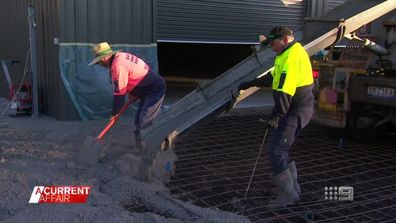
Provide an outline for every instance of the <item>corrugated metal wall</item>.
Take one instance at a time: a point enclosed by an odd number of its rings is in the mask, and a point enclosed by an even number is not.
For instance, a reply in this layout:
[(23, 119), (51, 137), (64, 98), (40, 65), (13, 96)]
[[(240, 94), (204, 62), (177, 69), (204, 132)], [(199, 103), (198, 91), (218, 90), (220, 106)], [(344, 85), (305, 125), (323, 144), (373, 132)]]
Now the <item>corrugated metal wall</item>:
[[(0, 59), (10, 59), (22, 61), (19, 67), (10, 68), (14, 82), (19, 82), (23, 74), (23, 67), (29, 47), (27, 13), (27, 8), (30, 4), (36, 6), (38, 69), (40, 101), (42, 107), (41, 111), (62, 120), (75, 119), (78, 115), (70, 101), (60, 78), (58, 56), (59, 46), (53, 43), (55, 37), (59, 37), (61, 42), (69, 42), (92, 43), (103, 41), (107, 41), (111, 43), (148, 44), (155, 42), (157, 38), (161, 40), (225, 42), (256, 42), (258, 33), (265, 33), (275, 25), (282, 24), (296, 28), (301, 25), (306, 14), (306, 2), (286, 7), (279, 0), (202, 0), (198, 1), (188, 0), (46, 0), (20, 0), (16, 1), (0, 0), (0, 28), (2, 32), (0, 36)], [(3, 72), (1, 72), (0, 93), (2, 97), (7, 97), (7, 89)], [(329, 0), (329, 9), (341, 4), (347, 0)]]
[(317, 0), (313, 1), (308, 1), (307, 15), (307, 19), (320, 17), (326, 13), (328, 9), (328, 0)]
[(257, 37), (259, 33), (267, 33), (274, 25), (287, 25), (296, 28), (303, 24), (303, 19), (306, 15), (306, 3), (300, 3), (286, 7), (280, 0), (199, 0), (157, 0), (157, 32), (159, 41), (190, 41), (197, 42), (201, 41), (216, 42), (257, 42)]
[(59, 61), (59, 46), (54, 44), (54, 38), (59, 38), (61, 25), (60, 22), (60, 0), (40, 0), (41, 4), (41, 10), (37, 10), (37, 13), (41, 13), (42, 38), (40, 38), (43, 55), (41, 56), (44, 58), (42, 66), (44, 67), (45, 81), (43, 96), (45, 103), (44, 108), (48, 109), (47, 113), (61, 120), (71, 120), (78, 119), (78, 114), (70, 100), (60, 76)]
[[(36, 23), (37, 27), (36, 32), (37, 55), (39, 84), (39, 95), (40, 111), (44, 113), (62, 120), (75, 119), (77, 114), (67, 95), (60, 78), (58, 56), (58, 46), (53, 44), (54, 37), (59, 37), (59, 28), (60, 0), (20, 0), (16, 1), (0, 0), (0, 29), (3, 30), (0, 36), (0, 58), (17, 60), (21, 61), (20, 67), (17, 72), (12, 74), (14, 82), (19, 82), (23, 74), (23, 67), (26, 61), (26, 55), (29, 49), (29, 28), (27, 18), (27, 10), (29, 5), (34, 5), (36, 10)], [(1, 96), (6, 97), (7, 93), (4, 93), (3, 81), (1, 81)], [(28, 79), (30, 82), (30, 75)]]
[(328, 0), (328, 9), (329, 11), (342, 4), (346, 2), (347, 1), (349, 0)]
[(61, 22), (62, 26), (61, 35), (61, 42), (71, 42), (94, 43), (105, 41), (114, 44), (119, 43), (147, 44), (155, 42), (154, 34), (153, 21), (155, 21), (154, 8), (153, 0), (61, 0)]
[[(0, 59), (6, 59), (17, 60), (22, 63), (18, 66), (9, 67), (11, 76), (13, 82), (20, 82), (22, 77), (23, 67), (29, 46), (28, 33), (27, 10), (27, 6), (29, 5), (28, 1), (16, 1), (0, 0), (0, 30), (2, 30), (0, 36)], [(0, 69), (0, 96), (7, 98), (8, 96), (8, 87), (4, 75), (2, 67)]]
[[(0, 7), (1, 11), (0, 16), (0, 24), (2, 28), (1, 35), (0, 54), (2, 58), (12, 57), (13, 58), (24, 59), (29, 45), (28, 34), (27, 8), (30, 2), (35, 2), (33, 1), (14, 1), (0, 0)], [(23, 50), (26, 52), (21, 52)]]
[[(154, 33), (155, 27), (153, 23), (155, 16), (154, 4), (152, 0), (115, 0), (111, 1), (107, 0), (20, 0), (16, 1), (0, 0), (0, 27), (3, 31), (0, 36), (0, 59), (9, 59), (22, 61), (19, 66), (10, 68), (13, 81), (18, 83), (22, 78), (24, 65), (29, 47), (27, 12), (28, 5), (36, 6), (37, 42), (37, 53), (39, 84), (39, 98), (41, 106), (41, 112), (62, 120), (69, 120), (78, 118), (79, 116), (71, 102), (60, 77), (59, 64), (59, 46), (54, 44), (54, 38), (60, 38), (60, 42), (77, 42), (92, 43), (102, 41), (107, 41), (111, 43), (122, 43), (145, 44), (155, 42)], [(8, 93), (7, 87), (3, 72), (1, 70), (0, 85), (0, 96), (7, 97)], [(30, 81), (30, 75), (27, 80)]]

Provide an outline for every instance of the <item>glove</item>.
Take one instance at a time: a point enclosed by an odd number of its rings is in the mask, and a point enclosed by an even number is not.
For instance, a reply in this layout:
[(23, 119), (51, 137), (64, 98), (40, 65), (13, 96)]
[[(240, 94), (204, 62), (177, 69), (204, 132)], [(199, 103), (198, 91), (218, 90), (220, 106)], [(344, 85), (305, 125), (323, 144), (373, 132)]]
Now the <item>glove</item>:
[(238, 86), (238, 90), (245, 90), (251, 87), (252, 87), (251, 81), (246, 81), (248, 82), (243, 82)]
[(279, 118), (280, 120), (279, 116), (273, 116), (268, 122), (268, 126), (274, 129), (276, 129), (278, 126)]

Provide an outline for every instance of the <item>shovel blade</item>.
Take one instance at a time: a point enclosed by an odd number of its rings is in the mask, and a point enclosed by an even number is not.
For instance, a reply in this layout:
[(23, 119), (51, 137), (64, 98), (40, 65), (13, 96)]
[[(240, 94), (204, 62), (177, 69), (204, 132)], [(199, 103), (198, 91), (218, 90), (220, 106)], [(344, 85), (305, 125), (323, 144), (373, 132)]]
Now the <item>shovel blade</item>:
[(105, 142), (102, 140), (98, 140), (96, 137), (88, 136), (85, 140), (82, 146), (79, 151), (78, 156), (78, 161), (82, 163), (85, 163), (90, 165), (94, 165), (98, 163), (102, 152), (105, 147)]

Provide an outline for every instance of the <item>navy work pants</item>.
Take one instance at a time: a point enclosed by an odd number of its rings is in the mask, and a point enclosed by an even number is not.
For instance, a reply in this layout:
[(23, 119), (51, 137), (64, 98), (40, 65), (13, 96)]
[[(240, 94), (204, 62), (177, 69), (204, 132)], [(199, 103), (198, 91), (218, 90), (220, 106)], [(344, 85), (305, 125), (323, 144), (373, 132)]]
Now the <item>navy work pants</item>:
[(164, 79), (160, 76), (151, 70), (146, 76), (136, 87), (131, 93), (135, 97), (139, 98), (139, 104), (138, 109), (135, 115), (135, 126), (136, 128), (135, 133), (139, 135), (141, 130), (148, 127), (158, 114), (161, 108), (164, 99), (166, 88)]
[(282, 172), (288, 168), (288, 163), (290, 162), (288, 152), (290, 148), (301, 131), (309, 122), (312, 116), (313, 112), (313, 108), (311, 107), (305, 109), (301, 109), (297, 112), (289, 114), (279, 120), (278, 126), (273, 132), (267, 144), (267, 153), (271, 166), (273, 176), (277, 175)]

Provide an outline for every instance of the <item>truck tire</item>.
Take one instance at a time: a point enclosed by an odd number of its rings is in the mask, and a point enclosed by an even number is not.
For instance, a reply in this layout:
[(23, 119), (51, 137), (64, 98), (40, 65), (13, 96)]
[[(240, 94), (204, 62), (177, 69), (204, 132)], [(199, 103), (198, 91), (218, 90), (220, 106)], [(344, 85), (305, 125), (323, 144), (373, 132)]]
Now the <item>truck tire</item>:
[(386, 135), (388, 127), (389, 127), (389, 123), (386, 123), (376, 128), (375, 129), (375, 125), (380, 121), (384, 119), (384, 117), (381, 112), (377, 112), (368, 105), (358, 103), (354, 103), (351, 105), (351, 109), (348, 115), (347, 126), (349, 130), (353, 137), (359, 141), (364, 142), (378, 141), (384, 139)]

